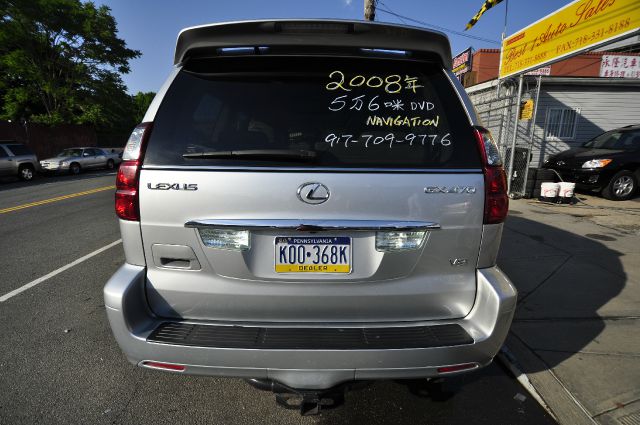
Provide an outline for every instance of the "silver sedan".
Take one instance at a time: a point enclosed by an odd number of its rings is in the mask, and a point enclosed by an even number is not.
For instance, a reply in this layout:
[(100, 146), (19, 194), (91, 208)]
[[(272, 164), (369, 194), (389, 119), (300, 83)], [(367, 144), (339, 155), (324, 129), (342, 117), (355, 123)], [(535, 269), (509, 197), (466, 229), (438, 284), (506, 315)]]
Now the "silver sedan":
[(64, 150), (55, 157), (50, 158), (40, 161), (42, 171), (57, 172), (69, 172), (72, 174), (79, 174), (82, 170), (89, 169), (103, 168), (112, 169), (120, 162), (118, 157), (105, 153), (102, 149), (90, 147), (79, 148), (69, 148)]

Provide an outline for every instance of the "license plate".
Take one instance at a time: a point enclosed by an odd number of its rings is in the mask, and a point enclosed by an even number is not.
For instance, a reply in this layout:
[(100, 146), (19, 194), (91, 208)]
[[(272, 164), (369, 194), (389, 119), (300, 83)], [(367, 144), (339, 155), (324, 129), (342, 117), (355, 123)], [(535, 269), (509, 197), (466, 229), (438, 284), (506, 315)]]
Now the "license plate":
[(347, 237), (275, 237), (275, 272), (280, 273), (351, 273), (351, 238)]

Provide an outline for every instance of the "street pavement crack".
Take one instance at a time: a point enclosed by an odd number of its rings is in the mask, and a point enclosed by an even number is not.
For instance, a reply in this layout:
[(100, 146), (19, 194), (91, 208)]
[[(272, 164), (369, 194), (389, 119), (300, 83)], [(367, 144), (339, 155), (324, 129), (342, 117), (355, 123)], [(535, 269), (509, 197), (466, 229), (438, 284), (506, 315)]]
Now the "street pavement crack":
[(505, 226), (508, 230), (535, 241), (542, 244), (560, 251), (568, 255), (573, 255), (573, 253), (569, 251), (563, 249), (547, 242), (539, 239), (521, 231), (515, 229), (507, 224), (505, 224)]
[(130, 404), (135, 396), (136, 396), (141, 383), (144, 378), (144, 371), (140, 371), (141, 373), (140, 377), (136, 381), (133, 388), (130, 396), (126, 402), (123, 408), (116, 417), (113, 422), (115, 424), (122, 423), (126, 423), (120, 421), (126, 413)]
[(587, 351), (581, 350), (577, 351), (569, 350), (540, 349), (536, 348), (532, 348), (533, 351), (540, 352), (567, 353), (576, 354), (584, 354), (595, 355), (608, 356), (625, 357), (640, 358), (640, 354), (636, 353), (625, 353), (607, 352)]
[(518, 304), (522, 304), (527, 298), (533, 294), (558, 272), (565, 264), (575, 256), (570, 255), (559, 265), (545, 278), (529, 292), (520, 299), (518, 299)]
[(640, 316), (597, 316), (593, 317), (562, 317), (540, 318), (514, 318), (513, 323), (541, 322), (566, 321), (600, 321), (607, 320), (611, 321), (632, 320), (636, 320), (640, 319)]
[(640, 401), (640, 398), (636, 398), (631, 400), (624, 403), (620, 403), (615, 407), (603, 411), (594, 415), (593, 414), (593, 418), (596, 418), (603, 415), (625, 407), (636, 402)]

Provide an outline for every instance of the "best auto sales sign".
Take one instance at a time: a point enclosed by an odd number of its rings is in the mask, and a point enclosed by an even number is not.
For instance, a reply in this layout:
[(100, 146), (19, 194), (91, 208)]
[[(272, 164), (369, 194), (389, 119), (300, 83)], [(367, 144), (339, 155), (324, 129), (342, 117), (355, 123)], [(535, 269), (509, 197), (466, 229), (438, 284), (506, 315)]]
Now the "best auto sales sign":
[(632, 34), (640, 29), (640, 0), (577, 0), (530, 25), (504, 40), (502, 44), (499, 77), (503, 78), (535, 69)]

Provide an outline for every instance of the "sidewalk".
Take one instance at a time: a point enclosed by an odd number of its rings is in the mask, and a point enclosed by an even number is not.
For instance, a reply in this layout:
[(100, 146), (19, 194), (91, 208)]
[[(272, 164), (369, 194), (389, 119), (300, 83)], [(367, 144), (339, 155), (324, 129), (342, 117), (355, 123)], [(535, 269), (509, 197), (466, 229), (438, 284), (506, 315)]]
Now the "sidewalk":
[[(640, 202), (628, 201), (622, 204), (592, 199), (589, 206), (550, 206), (530, 200), (512, 201), (510, 214), (505, 226), (498, 264), (513, 281), (519, 292), (519, 301), (511, 332), (506, 344), (516, 367), (525, 374), (556, 417), (561, 425), (591, 424), (640, 425)], [(593, 208), (599, 204), (606, 208)]]

